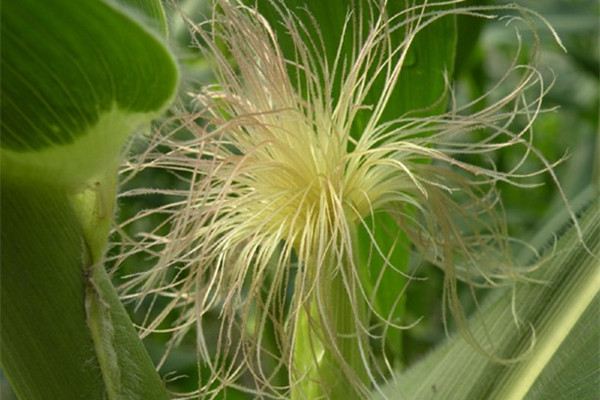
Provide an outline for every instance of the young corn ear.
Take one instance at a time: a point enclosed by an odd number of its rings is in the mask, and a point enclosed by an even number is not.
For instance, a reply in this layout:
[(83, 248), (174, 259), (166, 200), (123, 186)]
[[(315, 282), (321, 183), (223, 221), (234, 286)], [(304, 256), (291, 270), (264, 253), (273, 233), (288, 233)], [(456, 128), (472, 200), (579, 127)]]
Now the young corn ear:
[[(192, 27), (207, 58), (213, 64), (217, 82), (193, 94), (198, 111), (178, 116), (181, 128), (156, 135), (146, 152), (124, 168), (130, 177), (147, 168), (170, 169), (182, 179), (186, 188), (140, 190), (176, 196), (177, 200), (158, 209), (142, 212), (126, 225), (155, 213), (166, 214), (166, 221), (151, 232), (134, 239), (124, 238), (122, 257), (144, 252), (156, 258), (156, 265), (132, 278), (122, 287), (126, 298), (165, 297), (169, 304), (146, 321), (143, 334), (158, 330), (165, 317), (176, 311), (178, 318), (172, 329), (174, 346), (195, 326), (201, 367), (210, 372), (199, 392), (208, 398), (228, 386), (244, 389), (260, 397), (327, 398), (363, 398), (391, 373), (387, 363), (376, 363), (369, 342), (376, 326), (400, 327), (399, 322), (377, 312), (361, 277), (369, 266), (358, 264), (356, 230), (374, 231), (371, 216), (380, 210), (389, 213), (423, 258), (445, 270), (444, 303), (461, 328), (466, 325), (457, 292), (457, 280), (488, 288), (521, 279), (527, 270), (513, 264), (504, 218), (495, 184), (500, 181), (526, 188), (530, 177), (553, 170), (551, 166), (531, 144), (532, 126), (547, 90), (536, 67), (514, 63), (493, 90), (463, 107), (452, 101), (450, 111), (433, 117), (400, 116), (391, 122), (381, 120), (405, 63), (412, 42), (422, 29), (443, 17), (462, 14), (490, 18), (494, 7), (465, 8), (429, 3), (409, 6), (399, 14), (387, 15), (385, 2), (368, 0), (369, 9), (347, 14), (345, 32), (369, 24), (366, 34), (343, 35), (355, 51), (344, 55), (342, 42), (333, 66), (321, 57), (319, 28), (306, 26), (281, 2), (274, 2), (282, 21), (267, 21), (257, 10), (234, 1), (219, 0), (209, 23)], [(461, 162), (465, 155), (488, 155), (506, 147), (521, 147), (523, 158), (508, 172)], [(293, 43), (295, 58), (285, 59), (271, 24), (284, 24)], [(535, 172), (520, 172), (526, 158), (538, 157), (545, 167)], [(366, 100), (377, 77), (387, 82), (374, 104)], [(369, 117), (357, 138), (353, 136), (358, 114), (367, 110)], [(218, 320), (216, 337), (205, 337), (206, 322)], [(392, 46), (390, 32), (403, 30), (402, 43)], [(484, 137), (474, 141), (470, 134), (487, 131)], [(510, 6), (526, 20), (531, 14)], [(371, 250), (382, 253), (374, 239)], [(465, 329), (464, 336), (478, 346)]]

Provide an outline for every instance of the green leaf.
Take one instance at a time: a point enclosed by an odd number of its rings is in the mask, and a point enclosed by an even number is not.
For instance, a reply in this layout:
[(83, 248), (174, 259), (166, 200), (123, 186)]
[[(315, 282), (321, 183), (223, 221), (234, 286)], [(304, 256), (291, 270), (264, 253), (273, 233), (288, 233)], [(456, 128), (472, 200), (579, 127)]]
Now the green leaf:
[[(598, 348), (587, 348), (585, 343), (593, 343), (598, 334), (596, 322), (590, 320), (598, 317), (592, 310), (597, 307), (600, 286), (600, 262), (597, 256), (600, 252), (600, 204), (596, 194), (579, 223), (588, 249), (583, 246), (575, 228), (571, 228), (548, 252), (545, 262), (530, 276), (537, 281), (518, 283), (514, 292), (514, 309), (511, 290), (499, 290), (484, 303), (469, 325), (471, 331), (489, 352), (510, 362), (501, 363), (489, 356), (475, 350), (459, 336), (452, 338), (412, 368), (399, 376), (383, 390), (394, 398), (410, 398), (447, 399), (452, 398), (519, 399), (523, 398), (540, 399), (595, 398), (600, 377), (598, 369)], [(557, 374), (578, 363), (580, 374), (563, 376), (560, 382), (566, 382), (567, 376), (575, 377), (576, 386), (571, 383), (558, 385)], [(544, 385), (553, 382), (552, 391)], [(519, 326), (515, 322), (515, 314), (519, 319)], [(591, 368), (584, 371), (585, 365)], [(575, 393), (577, 397), (568, 397)]]
[[(455, 18), (451, 15), (439, 19), (423, 29), (412, 42), (404, 64), (403, 70), (389, 100), (389, 104), (383, 115), (382, 122), (398, 118), (408, 112), (413, 112), (412, 115), (435, 115), (445, 110), (446, 104), (444, 100), (445, 87), (444, 72), (451, 78), (453, 70), (457, 35)], [(316, 25), (320, 30), (324, 53), (316, 55), (325, 59), (329, 67), (333, 66), (341, 40), (347, 15), (351, 10), (354, 16), (361, 13), (368, 17), (373, 7), (371, 0), (361, 0), (350, 2), (343, 0), (317, 1), (291, 0), (285, 2), (285, 6), (297, 15), (309, 31)], [(294, 59), (294, 46), (291, 38), (283, 24), (274, 22), (281, 19), (276, 2), (264, 1), (256, 4), (261, 13), (270, 21), (284, 55), (287, 59)], [(380, 74), (365, 101), (374, 105), (386, 84), (384, 75)], [(347, 55), (348, 62), (353, 53), (352, 35), (357, 33), (352, 29), (348, 29), (344, 37), (341, 55)], [(406, 9), (407, 2), (388, 2), (386, 8), (388, 15), (392, 16)], [(397, 29), (390, 33), (392, 46), (399, 46), (405, 36), (404, 29)], [(366, 109), (359, 118), (361, 120), (356, 127), (355, 135), (360, 136), (360, 127), (365, 124), (370, 112)], [(367, 18), (360, 29), (368, 32), (370, 25)], [(429, 4), (427, 10), (443, 10), (440, 6), (433, 7)], [(334, 98), (339, 94), (339, 84), (334, 90)], [(318, 43), (316, 35), (310, 37)], [(421, 0), (414, 3), (425, 3)], [(252, 4), (256, 2), (247, 1)]]
[[(468, 70), (473, 62), (474, 54), (474, 50), (476, 49), (481, 32), (486, 20), (482, 18), (478, 18), (471, 16), (461, 15), (457, 17), (457, 32), (455, 65), (454, 67), (456, 76), (459, 76)], [(489, 5), (490, 0), (467, 0), (461, 4), (461, 7), (468, 7)]]
[(4, 3), (1, 12), (1, 34), (3, 39), (0, 67), (2, 71), (1, 89), (2, 133), (1, 141), (2, 169), (18, 179), (36, 179), (70, 187), (78, 187), (91, 177), (117, 164), (123, 144), (132, 131), (159, 114), (173, 97), (177, 83), (178, 71), (173, 58), (159, 37), (134, 19), (131, 12), (125, 13), (114, 4), (103, 1), (84, 1), (75, 3), (70, 0), (44, 1), (24, 0)]
[[(402, 325), (406, 302), (404, 292), (407, 280), (403, 274), (409, 261), (409, 243), (405, 234), (397, 228), (395, 221), (388, 213), (380, 212), (366, 219), (367, 227), (361, 226), (358, 230), (358, 243), (359, 265), (369, 267), (362, 270), (368, 274), (363, 280), (369, 283), (368, 288), (369, 294), (378, 313), (387, 320), (393, 321), (397, 325)], [(386, 342), (388, 352), (387, 356), (396, 362), (400, 362), (399, 357), (402, 353), (402, 330), (390, 327), (387, 333)], [(371, 236), (376, 240), (378, 249), (374, 247)]]
[(146, 25), (156, 29), (158, 33), (162, 34), (163, 36), (167, 36), (168, 32), (168, 26), (166, 14), (160, 0), (112, 0), (126, 9), (129, 8), (136, 18), (143, 21)]

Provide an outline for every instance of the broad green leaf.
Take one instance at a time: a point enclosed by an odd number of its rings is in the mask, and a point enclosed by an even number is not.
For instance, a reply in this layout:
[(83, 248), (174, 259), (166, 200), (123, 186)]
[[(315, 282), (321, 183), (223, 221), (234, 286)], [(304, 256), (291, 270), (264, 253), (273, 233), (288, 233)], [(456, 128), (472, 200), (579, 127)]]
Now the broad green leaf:
[(160, 0), (111, 0), (120, 5), (125, 9), (129, 9), (134, 15), (133, 15), (136, 19), (141, 20), (147, 25), (157, 30), (162, 35), (167, 36), (168, 32), (168, 26), (166, 14)]
[[(592, 343), (597, 334), (597, 324), (588, 318), (595, 319), (600, 285), (600, 204), (596, 193), (579, 223), (587, 249), (583, 246), (575, 228), (571, 228), (547, 253), (544, 263), (530, 276), (537, 281), (517, 283), (513, 305), (511, 290), (499, 290), (483, 304), (469, 325), (471, 331), (487, 351), (510, 362), (500, 363), (488, 355), (481, 354), (459, 336), (452, 338), (416, 365), (398, 377), (385, 388), (384, 392), (389, 398), (466, 399), (568, 399), (575, 392), (578, 399), (591, 399), (597, 396), (597, 384), (600, 378), (597, 366), (599, 361), (597, 349), (586, 348), (586, 343)], [(563, 385), (558, 385), (556, 379), (558, 373), (577, 363), (579, 373), (562, 376)], [(582, 382), (576, 387), (566, 381), (569, 376)], [(551, 381), (554, 385), (552, 391), (544, 385)], [(552, 231), (557, 232), (556, 224)], [(514, 321), (517, 315), (519, 324)], [(584, 371), (585, 365), (591, 368)]]
[(70, 187), (79, 187), (96, 174), (116, 165), (123, 144), (132, 131), (159, 114), (173, 97), (178, 79), (177, 67), (168, 50), (157, 35), (134, 19), (131, 12), (123, 12), (115, 4), (104, 1), (81, 1), (61, 0), (51, 1), (24, 0), (7, 2), (2, 6), (1, 91), (2, 130), (1, 149), (3, 172), (19, 179), (36, 179)]

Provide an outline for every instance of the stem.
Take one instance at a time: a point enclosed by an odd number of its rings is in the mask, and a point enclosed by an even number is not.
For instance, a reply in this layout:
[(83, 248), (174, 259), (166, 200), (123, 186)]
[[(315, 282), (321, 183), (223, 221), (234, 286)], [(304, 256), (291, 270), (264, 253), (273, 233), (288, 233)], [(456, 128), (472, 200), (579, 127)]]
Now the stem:
[(80, 399), (101, 400), (105, 398), (106, 389), (104, 385), (91, 334), (87, 326), (84, 306), (86, 278), (82, 269), (86, 251), (77, 219), (69, 205), (66, 195), (60, 190), (33, 184), (25, 184), (2, 176), (1, 191), (1, 250), (0, 309), (2, 320), (0, 326), (0, 363), (18, 398), (35, 400), (52, 399)]
[(97, 214), (103, 218), (99, 225), (95, 225), (96, 217), (81, 218), (84, 209), (74, 210), (73, 199), (68, 197), (63, 189), (37, 183), (15, 181), (3, 176), (1, 187), (1, 223), (0, 236), (3, 247), (1, 252), (0, 309), (2, 320), (0, 327), (0, 362), (19, 398), (35, 400), (39, 399), (142, 400), (163, 400), (168, 398), (165, 388), (123, 307), (101, 261), (108, 225), (103, 220), (110, 220), (112, 212)]
[(366, 304), (352, 304), (357, 301), (350, 297), (343, 278), (351, 275), (350, 267), (353, 263), (346, 262), (342, 267), (347, 269), (343, 272), (338, 270), (335, 261), (319, 267), (327, 269), (321, 272), (316, 292), (309, 300), (307, 305), (297, 313), (295, 332), (296, 338), (293, 353), (291, 400), (320, 398), (337, 399), (352, 399), (364, 397), (364, 390), (369, 387), (369, 380), (365, 363), (361, 354), (367, 346), (367, 337), (358, 327), (367, 319)]
[(85, 303), (86, 319), (94, 344), (109, 399), (144, 399), (163, 400), (168, 397), (165, 388), (128, 315), (104, 267), (104, 254), (115, 208), (117, 187), (117, 166), (108, 169), (104, 175), (95, 180), (89, 189), (71, 197), (71, 204), (78, 216), (91, 261), (85, 268), (88, 279), (85, 290)]

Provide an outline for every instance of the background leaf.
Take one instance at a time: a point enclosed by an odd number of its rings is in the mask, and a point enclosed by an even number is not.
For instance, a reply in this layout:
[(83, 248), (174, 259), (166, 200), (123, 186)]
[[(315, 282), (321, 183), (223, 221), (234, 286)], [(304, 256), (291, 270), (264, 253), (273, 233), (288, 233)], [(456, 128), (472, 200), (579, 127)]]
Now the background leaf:
[[(589, 342), (595, 333), (591, 330), (584, 331), (590, 322), (586, 318), (597, 300), (600, 287), (600, 272), (597, 254), (600, 254), (600, 203), (596, 194), (591, 189), (587, 194), (587, 199), (593, 198), (580, 222), (589, 251), (583, 247), (575, 229), (571, 228), (549, 252), (549, 259), (530, 277), (536, 281), (519, 283), (515, 289), (513, 306), (510, 289), (494, 292), (472, 319), (470, 329), (490, 353), (497, 357), (514, 360), (507, 364), (503, 364), (477, 351), (459, 336), (454, 337), (431, 353), (424, 359), (401, 375), (385, 389), (385, 393), (395, 398), (455, 399), (474, 398), (498, 399), (517, 398), (541, 398), (543, 380), (547, 380), (574, 358), (588, 358), (583, 354), (573, 354), (576, 348), (563, 346), (570, 341)], [(587, 383), (584, 387), (593, 388), (600, 378), (598, 369), (593, 367), (585, 379)], [(568, 398), (562, 396), (574, 389), (569, 385), (554, 393), (552, 398)], [(598, 394), (595, 390), (591, 392), (580, 393), (585, 399)], [(557, 232), (556, 222), (552, 221), (550, 232)], [(519, 319), (519, 326), (514, 322), (515, 314)], [(587, 364), (597, 366), (598, 360)], [(580, 344), (577, 348), (587, 351)]]

